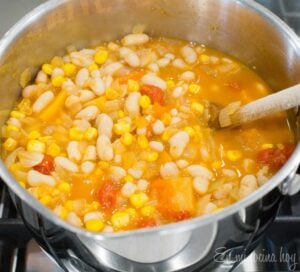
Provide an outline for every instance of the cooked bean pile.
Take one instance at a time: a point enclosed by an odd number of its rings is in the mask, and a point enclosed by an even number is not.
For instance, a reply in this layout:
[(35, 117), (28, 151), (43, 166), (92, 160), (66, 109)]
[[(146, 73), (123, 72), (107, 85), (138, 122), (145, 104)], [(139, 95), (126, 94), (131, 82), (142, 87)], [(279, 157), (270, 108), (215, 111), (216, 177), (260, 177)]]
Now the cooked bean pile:
[(286, 123), (286, 117), (284, 113), (236, 129), (214, 130), (209, 125), (212, 105), (224, 106), (233, 101), (239, 101), (243, 104), (268, 94), (269, 90), (265, 83), (251, 70), (227, 55), (201, 45), (163, 38), (151, 39), (145, 34), (129, 34), (120, 41), (106, 43), (96, 48), (79, 50), (69, 47), (64, 57), (56, 57), (42, 66), (33, 83), (23, 89), (22, 96), (3, 129), (3, 157), (6, 165), (19, 183), (57, 215), (72, 224), (93, 231), (113, 232), (165, 224), (215, 212), (252, 193), (283, 165), (293, 149), (292, 136)]

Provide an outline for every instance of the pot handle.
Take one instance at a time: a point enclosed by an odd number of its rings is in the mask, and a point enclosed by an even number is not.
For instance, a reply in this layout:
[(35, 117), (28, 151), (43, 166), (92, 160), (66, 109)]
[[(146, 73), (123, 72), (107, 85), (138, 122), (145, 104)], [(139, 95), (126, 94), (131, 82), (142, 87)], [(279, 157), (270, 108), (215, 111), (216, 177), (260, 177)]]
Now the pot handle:
[(291, 196), (297, 194), (300, 190), (300, 177), (299, 168), (298, 171), (294, 171), (286, 177), (280, 186), (279, 189), (283, 195), (287, 195)]

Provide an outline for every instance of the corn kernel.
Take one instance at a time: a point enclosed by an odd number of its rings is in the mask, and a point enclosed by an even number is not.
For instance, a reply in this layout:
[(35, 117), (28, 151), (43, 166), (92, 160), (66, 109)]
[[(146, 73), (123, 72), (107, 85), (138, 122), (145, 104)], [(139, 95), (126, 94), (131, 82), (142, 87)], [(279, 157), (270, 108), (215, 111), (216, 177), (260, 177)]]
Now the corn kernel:
[(95, 63), (91, 64), (88, 66), (89, 73), (90, 72), (91, 72), (96, 70), (100, 67)]
[(190, 93), (194, 94), (198, 94), (201, 90), (201, 86), (197, 84), (190, 84), (188, 89)]
[(12, 138), (8, 138), (4, 143), (3, 146), (6, 151), (13, 151), (17, 146), (17, 142), (16, 140)]
[(19, 163), (15, 163), (10, 166), (9, 170), (14, 173), (17, 171), (21, 170), (22, 168), (21, 164)]
[(25, 98), (18, 104), (18, 108), (20, 112), (26, 115), (31, 115), (32, 113), (31, 103), (30, 99), (26, 98)]
[(172, 89), (175, 88), (175, 84), (174, 80), (168, 80), (166, 81), (167, 87), (168, 89)]
[(66, 63), (65, 65), (64, 63), (63, 69), (66, 76), (73, 76), (76, 72), (77, 68), (76, 65), (75, 65), (71, 63)]
[(159, 153), (155, 151), (149, 151), (149, 152), (146, 157), (146, 160), (149, 162), (153, 162), (157, 160), (159, 156)]
[(125, 210), (129, 215), (132, 220), (135, 220), (136, 219), (138, 215), (137, 211), (133, 208), (129, 208)]
[(63, 219), (66, 219), (68, 212), (68, 210), (64, 207), (62, 207), (59, 214), (59, 217)]
[(140, 211), (142, 215), (146, 217), (150, 217), (154, 214), (155, 210), (156, 209), (152, 206), (146, 206), (142, 207)]
[(10, 115), (12, 116), (10, 117), (13, 117), (17, 119), (20, 119), (25, 117), (25, 114), (19, 111), (12, 111)]
[(64, 61), (62, 57), (55, 56), (51, 61), (51, 65), (54, 67), (61, 67), (59, 68), (63, 67), (64, 63)]
[(204, 107), (201, 103), (195, 102), (194, 101), (191, 105), (191, 109), (196, 112), (200, 114), (203, 114), (204, 110)]
[(63, 192), (68, 193), (71, 191), (71, 187), (69, 183), (65, 182), (63, 182), (58, 185), (58, 189)]
[(44, 153), (46, 148), (46, 144), (40, 141), (36, 140), (29, 140), (26, 147), (27, 147), (27, 150), (31, 152), (37, 152)]
[(31, 131), (28, 135), (28, 138), (31, 139), (36, 139), (40, 137), (41, 137), (41, 135), (39, 131), (35, 130)]
[(116, 99), (120, 97), (120, 93), (116, 90), (112, 88), (107, 88), (105, 92), (106, 97), (107, 99), (112, 100)]
[(42, 71), (48, 75), (51, 75), (53, 71), (53, 66), (50, 64), (43, 64), (42, 67)]
[(69, 138), (72, 140), (80, 141), (83, 140), (84, 136), (84, 132), (76, 128), (71, 128), (69, 131)]
[(100, 64), (100, 65), (104, 63), (105, 63), (108, 58), (108, 51), (106, 50), (100, 49), (94, 56), (94, 60), (96, 64)]
[(134, 182), (134, 178), (130, 175), (126, 175), (123, 180), (125, 181), (123, 182), (129, 182), (133, 183)]
[(130, 79), (128, 81), (128, 91), (131, 92), (138, 92), (140, 89), (139, 83), (137, 81)]
[(40, 202), (44, 205), (48, 205), (50, 203), (51, 199), (51, 197), (47, 195), (45, 196), (43, 196), (40, 200)]
[(184, 131), (188, 133), (190, 137), (194, 137), (196, 133), (194, 129), (191, 127), (188, 126), (184, 128)]
[(19, 128), (14, 125), (9, 124), (6, 126), (6, 130), (9, 132), (18, 132), (19, 130)]
[(236, 150), (230, 150), (228, 151), (227, 151), (226, 155), (229, 160), (232, 161), (236, 161), (238, 160), (242, 157), (242, 153), (240, 151)]
[(19, 184), (24, 188), (26, 188), (26, 184), (24, 182), (20, 181), (19, 180)]
[(139, 135), (137, 141), (139, 146), (144, 149), (148, 148), (149, 144), (149, 142), (145, 135)]
[(128, 133), (124, 133), (121, 138), (120, 140), (122, 141), (120, 142), (126, 146), (130, 146), (133, 143), (134, 137), (132, 134), (127, 132)]
[(118, 211), (113, 214), (111, 218), (112, 225), (117, 228), (122, 228), (127, 226), (130, 222), (130, 216), (127, 212), (123, 211)]
[(113, 131), (114, 129), (115, 134), (120, 135), (122, 135), (126, 133), (130, 132), (130, 124), (128, 122), (124, 121), (121, 121), (119, 122), (113, 126)]
[(117, 112), (118, 118), (122, 118), (126, 116), (125, 115), (124, 111), (120, 110)]
[(139, 105), (144, 109), (148, 108), (151, 104), (151, 102), (150, 98), (146, 95), (142, 95), (139, 100)]
[(170, 125), (172, 118), (170, 114), (168, 113), (163, 113), (162, 117), (161, 115), (161, 120), (164, 124), (166, 126)]
[(48, 147), (46, 151), (46, 155), (47, 154), (51, 156), (55, 157), (59, 155), (60, 155), (61, 151), (61, 148), (55, 143), (51, 143)]
[(51, 195), (53, 197), (59, 196), (61, 193), (61, 191), (60, 190), (55, 188), (55, 189), (52, 190)]
[(73, 201), (69, 201), (71, 200), (67, 201), (66, 202), (64, 206), (68, 211), (72, 211), (73, 209)]
[(95, 232), (101, 231), (104, 227), (104, 222), (100, 219), (92, 219), (90, 220), (89, 220), (85, 222), (85, 227), (86, 225), (87, 230)]
[(143, 193), (136, 193), (132, 195), (131, 195), (130, 199), (130, 203), (136, 208), (140, 208), (144, 206), (148, 201), (149, 198), (148, 198), (147, 194)]
[(170, 139), (171, 135), (172, 134), (168, 131), (167, 131), (163, 132), (163, 133), (161, 137), (163, 141), (168, 141)]
[(110, 167), (110, 164), (108, 162), (104, 161), (100, 161), (99, 160), (98, 165), (101, 169), (106, 169)]
[(96, 139), (98, 135), (98, 132), (96, 128), (91, 127), (87, 129), (84, 135), (85, 139), (90, 141)]
[(51, 81), (53, 86), (56, 87), (61, 87), (65, 79), (63, 76), (55, 76)]
[(200, 54), (199, 60), (200, 58), (200, 62), (204, 64), (208, 64), (210, 61), (210, 57), (208, 55), (204, 54), (202, 54), (201, 56)]
[(222, 162), (220, 161), (215, 161), (211, 163), (211, 167), (215, 169), (220, 169), (222, 166)]
[(270, 143), (264, 143), (263, 145), (262, 143), (261, 149), (270, 149), (274, 147), (274, 145)]

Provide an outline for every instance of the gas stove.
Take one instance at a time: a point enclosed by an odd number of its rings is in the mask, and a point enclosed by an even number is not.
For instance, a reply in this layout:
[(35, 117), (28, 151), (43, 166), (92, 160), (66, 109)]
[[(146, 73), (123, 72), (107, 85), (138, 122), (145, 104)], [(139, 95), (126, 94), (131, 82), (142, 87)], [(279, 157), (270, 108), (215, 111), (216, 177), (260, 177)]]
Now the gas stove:
[[(290, 197), (284, 197), (280, 210), (274, 222), (269, 229), (261, 242), (252, 253), (251, 255), (246, 258), (242, 255), (235, 255), (227, 254), (224, 259), (215, 260), (222, 263), (215, 271), (251, 272), (256, 271), (300, 271), (300, 194)], [(10, 199), (7, 189), (4, 184), (0, 182), (0, 271), (21, 272), (63, 272), (64, 270), (56, 264), (54, 259), (40, 248), (25, 227), (22, 220), (16, 211)], [(28, 11), (46, 1), (40, 0), (22, 0), (18, 1), (0, 0), (0, 37), (15, 22)], [(282, 18), (300, 35), (300, 0), (257, 0)], [(184, 270), (188, 272), (198, 271), (197, 266), (193, 266), (190, 270)]]

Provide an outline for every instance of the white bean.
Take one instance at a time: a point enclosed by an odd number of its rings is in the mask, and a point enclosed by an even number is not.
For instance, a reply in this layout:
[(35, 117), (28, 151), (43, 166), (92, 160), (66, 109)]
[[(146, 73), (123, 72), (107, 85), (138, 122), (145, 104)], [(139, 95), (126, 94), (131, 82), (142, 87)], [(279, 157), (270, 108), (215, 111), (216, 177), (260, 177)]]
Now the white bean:
[(47, 83), (48, 81), (48, 75), (42, 71), (39, 71), (36, 77), (35, 82), (38, 84), (43, 83)]
[(118, 164), (120, 164), (122, 161), (122, 156), (119, 154), (115, 154), (114, 158), (114, 162)]
[(256, 190), (258, 186), (256, 177), (253, 175), (247, 175), (243, 177), (240, 183), (239, 194), (240, 197), (242, 198), (247, 196)]
[(79, 119), (81, 120), (74, 120), (73, 122), (73, 126), (74, 126), (81, 130), (85, 130), (91, 127), (91, 125), (89, 121), (84, 119)]
[(70, 212), (70, 214), (69, 212), (66, 218), (66, 221), (74, 226), (79, 227), (81, 227), (83, 224), (81, 220), (74, 212)]
[(126, 171), (121, 167), (117, 166), (111, 166), (110, 169), (110, 175), (111, 179), (115, 180), (116, 181), (122, 180), (126, 175)]
[(189, 46), (185, 46), (181, 48), (181, 53), (184, 59), (188, 64), (192, 64), (196, 62), (197, 60), (197, 54), (194, 49)]
[(203, 211), (203, 214), (209, 214), (213, 212), (218, 208), (214, 203), (210, 202), (206, 205), (206, 206)]
[(81, 169), (83, 173), (88, 174), (92, 172), (95, 168), (95, 163), (94, 163), (90, 161), (86, 161), (81, 164)]
[(15, 126), (19, 128), (23, 127), (22, 126), (21, 122), (19, 122), (21, 121), (15, 118), (11, 117), (7, 120), (7, 124), (10, 124)]
[(189, 164), (189, 162), (185, 160), (177, 160), (176, 162), (177, 166), (181, 169), (186, 168)]
[(160, 120), (156, 120), (153, 125), (152, 128), (152, 129), (154, 133), (154, 134), (158, 135), (162, 134), (165, 130), (165, 126), (164, 123)]
[(191, 81), (195, 80), (195, 76), (194, 72), (190, 71), (185, 71), (187, 72), (182, 73), (180, 77), (182, 80), (187, 81)]
[(171, 119), (171, 123), (169, 124), (173, 125), (178, 123), (181, 122), (182, 119), (179, 117), (174, 117)]
[(180, 58), (175, 58), (177, 59), (173, 60), (172, 65), (176, 68), (181, 69), (185, 69), (187, 66), (185, 62)]
[(158, 152), (162, 152), (164, 150), (164, 146), (163, 143), (162, 143), (158, 141), (150, 141), (149, 146), (154, 150)]
[(102, 219), (104, 217), (103, 213), (95, 211), (96, 212), (90, 212), (86, 214), (85, 215), (83, 219), (84, 223), (85, 222), (96, 219)]
[(147, 131), (147, 129), (145, 128), (137, 128), (136, 131), (137, 135), (146, 135)]
[(181, 156), (184, 151), (190, 140), (189, 134), (188, 133), (184, 131), (179, 131), (181, 132), (178, 132), (169, 139), (170, 149), (170, 154), (175, 158), (179, 158), (177, 157)]
[(157, 87), (163, 90), (165, 90), (167, 89), (167, 85), (165, 81), (156, 75), (151, 73), (144, 75), (141, 80), (143, 84), (152, 85)]
[(193, 186), (197, 193), (198, 192), (199, 194), (203, 194), (207, 193), (209, 184), (209, 181), (206, 179), (198, 176), (193, 179)]
[(56, 180), (51, 176), (42, 174), (39, 172), (35, 170), (30, 170), (28, 173), (27, 178), (28, 184), (33, 187), (43, 185), (47, 185), (52, 187), (56, 185)]
[(76, 118), (81, 119), (91, 120), (95, 119), (99, 111), (97, 107), (95, 106), (89, 106), (83, 109), (78, 113), (77, 112)]
[(144, 179), (140, 179), (139, 181), (138, 179), (137, 186), (138, 190), (143, 191), (147, 190), (148, 186), (149, 186), (149, 182), (148, 181)]
[(109, 138), (105, 135), (99, 135), (97, 141), (96, 146), (98, 157), (99, 155), (100, 160), (109, 161), (113, 159), (114, 155), (113, 147)]
[(44, 158), (44, 154), (37, 152), (29, 152), (24, 150), (20, 150), (17, 155), (19, 159), (21, 165), (26, 168), (30, 168), (35, 166), (41, 163), (42, 162)]
[(138, 115), (140, 111), (139, 100), (140, 96), (141, 96), (140, 92), (133, 92), (129, 94), (125, 101), (125, 108), (127, 112), (128, 112), (131, 117), (134, 117)]
[(67, 151), (69, 159), (77, 162), (81, 160), (82, 155), (79, 149), (79, 142), (75, 141), (71, 141), (71, 143), (70, 141), (67, 147)]
[(195, 165), (195, 164), (187, 167), (186, 169), (189, 174), (194, 177), (200, 177), (204, 179), (208, 179), (209, 180), (213, 178), (213, 173), (207, 168), (201, 165)]
[(132, 50), (128, 48), (124, 47), (120, 49), (120, 55), (125, 61), (127, 63), (132, 67), (136, 67), (140, 66), (140, 60), (137, 54)]
[(146, 43), (149, 41), (149, 36), (145, 34), (141, 33), (143, 34), (131, 34), (127, 35), (122, 39), (122, 43), (124, 46), (139, 45)]
[(171, 60), (167, 58), (162, 58), (158, 60), (157, 59), (157, 63), (159, 67), (165, 67), (169, 65)]
[(100, 96), (104, 94), (106, 88), (105, 85), (104, 80), (99, 77), (95, 77), (97, 78), (94, 78), (89, 81), (89, 85), (90, 87), (96, 95)]
[(184, 90), (182, 86), (179, 86), (177, 87), (173, 90), (172, 95), (174, 98), (178, 98), (182, 96), (184, 94)]
[(167, 178), (175, 176), (178, 176), (179, 172), (179, 171), (176, 164), (173, 162), (169, 162), (164, 164), (160, 167), (160, 174), (163, 178)]
[(125, 197), (129, 197), (137, 190), (137, 186), (134, 184), (130, 182), (126, 182), (123, 186), (121, 190), (122, 195)]
[(53, 78), (59, 76), (64, 76), (64, 71), (60, 68), (57, 68), (53, 69), (51, 76)]
[(38, 86), (36, 85), (29, 85), (25, 87), (22, 92), (22, 96), (25, 98), (30, 98), (36, 95), (38, 91)]
[(148, 65), (148, 69), (153, 72), (155, 73), (159, 72), (160, 68), (159, 70), (159, 67), (157, 63), (152, 63)]
[(92, 145), (89, 145), (85, 150), (83, 158), (84, 161), (95, 161), (97, 157), (97, 154), (96, 147)]
[(79, 98), (81, 102), (86, 102), (94, 98), (95, 96), (95, 95), (92, 91), (86, 90), (80, 90), (79, 93)]
[(108, 115), (104, 113), (101, 113), (97, 118), (96, 123), (98, 127), (98, 134), (106, 135), (110, 140), (112, 136), (113, 122), (112, 118)]
[(174, 54), (170, 53), (168, 53), (164, 55), (164, 57), (171, 60), (175, 59), (175, 58)]
[(82, 109), (82, 105), (79, 97), (75, 95), (71, 95), (66, 98), (65, 105), (70, 111), (74, 113), (80, 111)]
[(33, 112), (38, 113), (42, 111), (54, 98), (54, 96), (53, 92), (49, 91), (44, 92), (46, 93), (41, 94), (37, 100), (35, 102), (32, 107)]
[(55, 163), (55, 165), (61, 167), (66, 170), (70, 172), (78, 172), (78, 168), (77, 164), (73, 162), (67, 158), (59, 156), (54, 159)]
[(128, 171), (128, 173), (132, 176), (137, 179), (141, 178), (141, 177), (143, 173), (143, 171), (139, 169), (129, 168)]
[(103, 69), (103, 73), (104, 75), (108, 75), (112, 76), (124, 66), (121, 63), (117, 62), (112, 62), (114, 63), (107, 64)]
[(76, 76), (75, 81), (76, 85), (82, 88), (83, 87), (85, 86), (89, 78), (89, 73), (88, 69), (84, 68), (83, 68), (79, 70)]

